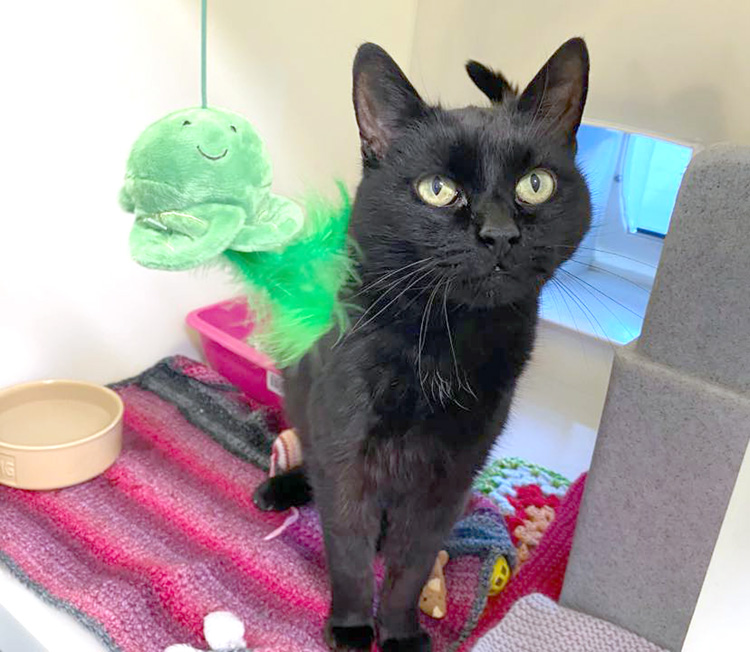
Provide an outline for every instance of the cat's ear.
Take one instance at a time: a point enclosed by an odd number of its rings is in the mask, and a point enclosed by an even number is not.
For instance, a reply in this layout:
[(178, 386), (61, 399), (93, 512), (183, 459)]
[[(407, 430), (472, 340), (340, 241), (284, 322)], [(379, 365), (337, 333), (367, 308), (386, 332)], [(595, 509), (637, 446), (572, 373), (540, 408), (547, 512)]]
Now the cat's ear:
[(471, 60), (466, 63), (465, 67), (469, 76), (476, 86), (494, 103), (501, 103), (506, 95), (515, 95), (515, 90), (513, 87), (501, 73), (492, 70), (477, 61)]
[(573, 38), (564, 43), (550, 58), (523, 92), (518, 102), (518, 109), (531, 114), (535, 121), (540, 121), (547, 133), (561, 137), (571, 146), (575, 146), (575, 136), (581, 121), (588, 89), (589, 57), (585, 42), (580, 38)]
[(365, 43), (358, 49), (353, 66), (353, 100), (361, 141), (363, 158), (366, 163), (382, 159), (395, 135), (411, 121), (425, 114), (427, 107), (395, 61), (378, 45), (371, 43)]

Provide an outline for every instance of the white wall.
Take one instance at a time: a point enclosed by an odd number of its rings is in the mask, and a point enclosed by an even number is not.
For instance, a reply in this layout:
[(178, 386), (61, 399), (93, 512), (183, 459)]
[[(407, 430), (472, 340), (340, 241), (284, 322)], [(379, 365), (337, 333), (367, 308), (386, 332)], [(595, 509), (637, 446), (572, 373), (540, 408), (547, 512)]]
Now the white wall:
[(750, 449), (745, 455), (696, 607), (691, 622), (682, 652), (707, 652), (717, 650), (747, 650), (750, 630), (750, 557), (748, 544), (750, 538)]
[(750, 40), (746, 37), (750, 19), (750, 2), (743, 0), (631, 0), (624, 2), (584, 0), (536, 0), (532, 2), (499, 2), (495, 0), (422, 0), (419, 5), (411, 70), (419, 89), (455, 104), (481, 100), (461, 66), (470, 57), (500, 69), (512, 80), (524, 85), (562, 42), (576, 34), (585, 37), (590, 48), (592, 61), (590, 92), (585, 118), (620, 124), (689, 142), (710, 143), (727, 140), (750, 144), (750, 123), (747, 119), (747, 103), (750, 92)]
[[(188, 310), (231, 296), (233, 289), (221, 272), (173, 273), (144, 270), (129, 260), (127, 241), (132, 216), (120, 212), (116, 200), (130, 145), (144, 127), (170, 110), (199, 103), (199, 0), (74, 0), (67, 2), (13, 2), (4, 7), (0, 55), (4, 63), (1, 96), (4, 205), (0, 221), (0, 386), (36, 377), (78, 377), (107, 382), (136, 373), (162, 357), (178, 351), (197, 355), (182, 324)], [(266, 139), (276, 165), (276, 189), (296, 195), (310, 188), (328, 189), (337, 175), (352, 183), (358, 175), (358, 144), (351, 106), (350, 65), (359, 42), (377, 40), (408, 66), (417, 0), (382, 0), (377, 3), (354, 3), (343, 0), (248, 2), (241, 0), (209, 1), (209, 102), (245, 114)]]

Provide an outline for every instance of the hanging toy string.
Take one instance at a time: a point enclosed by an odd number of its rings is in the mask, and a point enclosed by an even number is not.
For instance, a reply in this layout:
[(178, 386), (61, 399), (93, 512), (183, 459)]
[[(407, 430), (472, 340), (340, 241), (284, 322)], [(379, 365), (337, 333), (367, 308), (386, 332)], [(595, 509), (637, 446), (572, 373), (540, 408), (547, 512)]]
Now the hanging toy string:
[(207, 0), (201, 0), (201, 86), (202, 108), (207, 108), (207, 94), (206, 71), (206, 62), (207, 24)]

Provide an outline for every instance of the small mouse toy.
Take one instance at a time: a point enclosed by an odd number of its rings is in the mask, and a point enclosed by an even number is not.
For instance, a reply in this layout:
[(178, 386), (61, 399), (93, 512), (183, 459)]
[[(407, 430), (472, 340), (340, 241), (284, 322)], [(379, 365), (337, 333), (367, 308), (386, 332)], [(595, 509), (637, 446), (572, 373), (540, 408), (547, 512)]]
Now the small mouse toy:
[(447, 594), (444, 572), (444, 568), (449, 560), (449, 555), (445, 550), (441, 550), (439, 553), (428, 581), (423, 588), (421, 594), (419, 604), (421, 611), (435, 619), (440, 619), (445, 616), (447, 608), (446, 602)]

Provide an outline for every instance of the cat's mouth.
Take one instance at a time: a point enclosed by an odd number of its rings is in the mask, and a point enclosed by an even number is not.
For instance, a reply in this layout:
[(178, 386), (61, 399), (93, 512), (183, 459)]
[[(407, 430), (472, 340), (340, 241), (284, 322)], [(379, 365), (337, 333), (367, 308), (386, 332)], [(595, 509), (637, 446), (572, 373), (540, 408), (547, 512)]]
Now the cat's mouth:
[(223, 152), (219, 155), (211, 155), (203, 151), (200, 145), (196, 145), (198, 150), (202, 156), (210, 160), (217, 160), (221, 159), (226, 156), (228, 152), (228, 148), (225, 148)]
[(451, 249), (441, 252), (441, 260), (436, 266), (442, 273), (465, 285), (480, 285), (512, 282), (521, 280), (530, 272), (528, 262), (522, 252), (513, 252), (509, 255), (498, 257), (491, 255), (486, 251), (477, 252), (473, 249)]

